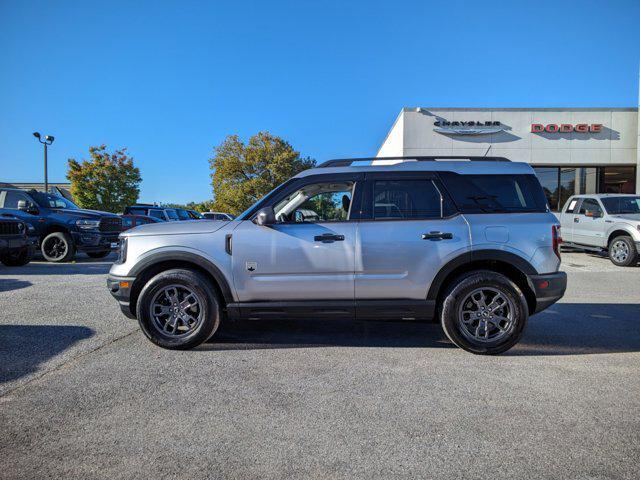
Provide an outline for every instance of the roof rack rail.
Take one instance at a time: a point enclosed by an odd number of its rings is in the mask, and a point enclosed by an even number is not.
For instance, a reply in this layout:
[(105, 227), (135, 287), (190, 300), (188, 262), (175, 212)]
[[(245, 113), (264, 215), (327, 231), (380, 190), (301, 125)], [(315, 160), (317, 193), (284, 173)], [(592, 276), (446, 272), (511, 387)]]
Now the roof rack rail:
[(399, 160), (406, 161), (429, 161), (452, 160), (481, 161), (506, 162), (510, 162), (509, 159), (502, 157), (458, 156), (400, 156), (398, 157), (371, 157), (344, 159), (334, 159), (326, 161), (319, 165), (318, 168), (336, 167), (351, 166), (354, 162), (381, 161)]

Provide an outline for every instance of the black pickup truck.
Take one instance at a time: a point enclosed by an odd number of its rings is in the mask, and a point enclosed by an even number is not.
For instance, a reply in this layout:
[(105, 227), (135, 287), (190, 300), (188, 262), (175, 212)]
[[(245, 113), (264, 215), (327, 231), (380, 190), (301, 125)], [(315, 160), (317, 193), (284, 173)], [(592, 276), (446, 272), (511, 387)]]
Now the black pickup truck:
[(35, 231), (32, 226), (16, 218), (0, 216), (0, 262), (6, 266), (21, 266), (29, 263), (34, 254), (36, 242), (35, 237), (31, 236)]
[(60, 196), (33, 190), (25, 191), (13, 188), (0, 188), (0, 218), (12, 215), (34, 227), (41, 253), (48, 262), (63, 262), (71, 260), (77, 251), (82, 251), (93, 258), (102, 258), (118, 247), (118, 236), (122, 229), (122, 219), (117, 215), (105, 212), (81, 209), (72, 202)]

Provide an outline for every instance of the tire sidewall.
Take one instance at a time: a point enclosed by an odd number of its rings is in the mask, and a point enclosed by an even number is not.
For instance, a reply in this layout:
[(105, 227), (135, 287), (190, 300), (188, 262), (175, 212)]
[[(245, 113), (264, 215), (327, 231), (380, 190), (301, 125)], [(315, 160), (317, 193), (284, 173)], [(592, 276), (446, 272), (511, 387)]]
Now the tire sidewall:
[(5, 254), (0, 258), (0, 262), (7, 266), (23, 266), (29, 263), (33, 257), (34, 252), (32, 246), (27, 248), (23, 248), (18, 254), (13, 253)]
[[(215, 290), (208, 279), (199, 273), (189, 270), (176, 269), (160, 273), (147, 282), (139, 295), (136, 307), (136, 312), (139, 324), (143, 332), (154, 344), (167, 349), (190, 349), (206, 341), (216, 332), (221, 320), (221, 304)], [(161, 333), (153, 326), (153, 319), (149, 311), (151, 302), (156, 293), (165, 287), (172, 284), (183, 285), (194, 291), (203, 300), (203, 321), (192, 333), (185, 337), (175, 338)]]
[[(516, 284), (503, 275), (495, 272), (487, 271), (475, 271), (460, 277), (453, 281), (445, 295), (441, 310), (441, 322), (444, 332), (451, 341), (461, 348), (472, 353), (489, 355), (503, 353), (515, 345), (521, 338), (528, 319), (528, 308), (525, 297)], [(460, 304), (472, 291), (481, 287), (488, 287), (498, 289), (504, 295), (508, 296), (514, 306), (514, 312), (515, 326), (511, 333), (507, 336), (494, 342), (483, 343), (479, 342), (473, 342), (461, 333), (457, 317)]]
[[(638, 253), (636, 248), (635, 243), (631, 237), (624, 235), (620, 235), (622, 236), (615, 237), (610, 243), (608, 248), (609, 258), (612, 263), (617, 266), (622, 266), (622, 267), (635, 265), (637, 261), (637, 257)], [(618, 241), (622, 241), (626, 244), (629, 249), (629, 255), (625, 262), (618, 262), (613, 258), (612, 253), (612, 248), (613, 244)]]
[[(47, 262), (52, 262), (56, 263), (65, 262), (71, 260), (75, 254), (75, 246), (71, 237), (68, 233), (62, 232), (53, 232), (45, 237), (42, 241), (41, 246), (41, 253)], [(47, 242), (53, 238), (57, 238), (65, 242), (67, 246), (66, 254), (62, 257), (58, 258), (51, 257), (47, 255), (44, 248)]]

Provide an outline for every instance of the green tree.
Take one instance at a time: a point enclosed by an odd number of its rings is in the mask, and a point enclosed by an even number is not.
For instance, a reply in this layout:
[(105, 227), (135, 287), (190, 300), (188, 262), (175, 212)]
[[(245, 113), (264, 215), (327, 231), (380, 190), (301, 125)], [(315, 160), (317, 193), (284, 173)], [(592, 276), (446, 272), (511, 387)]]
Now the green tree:
[(267, 132), (260, 132), (256, 135), (252, 136), (246, 144), (236, 135), (229, 136), (218, 146), (214, 148), (214, 155), (210, 162), (214, 199), (213, 206), (214, 210), (235, 214), (239, 214), (280, 184), (301, 171), (315, 166), (315, 160), (301, 157), (288, 142)]
[(71, 183), (71, 192), (76, 202), (80, 207), (118, 213), (123, 211), (126, 206), (136, 203), (140, 190), (141, 177), (139, 169), (134, 166), (133, 158), (126, 154), (126, 148), (119, 149), (110, 154), (105, 145), (89, 147), (90, 160), (83, 160), (79, 162), (74, 159), (69, 159), (67, 178)]

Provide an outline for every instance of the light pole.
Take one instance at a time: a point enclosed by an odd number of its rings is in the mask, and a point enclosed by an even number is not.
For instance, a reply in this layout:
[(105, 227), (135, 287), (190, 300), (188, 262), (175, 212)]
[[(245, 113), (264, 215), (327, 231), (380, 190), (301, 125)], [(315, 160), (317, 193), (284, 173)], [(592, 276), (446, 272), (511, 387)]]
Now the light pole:
[(34, 132), (33, 134), (38, 140), (38, 141), (44, 145), (44, 175), (45, 193), (48, 193), (48, 173), (47, 160), (48, 146), (52, 144), (54, 140), (54, 136), (46, 135), (43, 140), (39, 132)]

